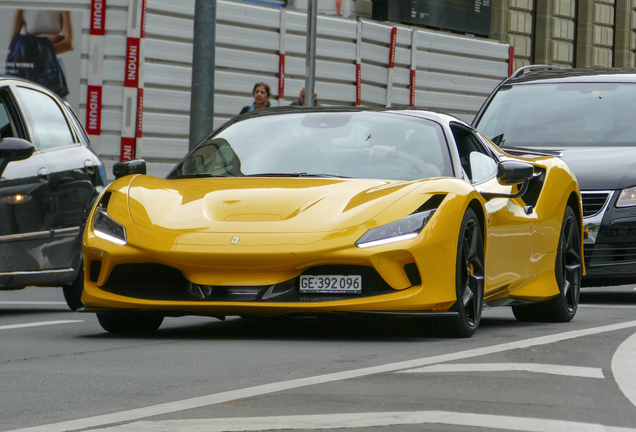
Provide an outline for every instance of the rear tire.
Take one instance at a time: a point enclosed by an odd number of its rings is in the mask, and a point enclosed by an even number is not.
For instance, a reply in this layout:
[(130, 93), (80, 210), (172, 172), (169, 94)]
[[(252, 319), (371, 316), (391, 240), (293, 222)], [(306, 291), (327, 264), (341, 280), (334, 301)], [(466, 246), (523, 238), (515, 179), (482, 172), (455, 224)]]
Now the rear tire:
[(468, 207), (462, 221), (458, 240), (456, 264), (456, 292), (457, 300), (451, 310), (459, 313), (458, 317), (446, 320), (441, 320), (434, 325), (437, 331), (443, 336), (459, 338), (467, 338), (472, 336), (476, 331), (479, 325), (483, 308), (485, 269), (483, 236), (479, 220), (473, 210)]
[(68, 306), (71, 311), (75, 311), (80, 308), (84, 306), (81, 300), (82, 295), (84, 286), (84, 275), (83, 262), (76, 278), (71, 285), (63, 286), (63, 292), (65, 300)]
[(567, 206), (565, 212), (561, 230), (555, 263), (555, 275), (559, 290), (559, 294), (554, 298), (546, 302), (528, 305), (512, 306), (513, 314), (518, 321), (527, 322), (570, 322), (574, 317), (578, 307), (582, 274), (581, 243), (579, 221), (571, 207)]
[(98, 313), (97, 318), (102, 328), (108, 332), (116, 334), (149, 334), (155, 332), (162, 324), (164, 316), (152, 313), (136, 312), (138, 313)]

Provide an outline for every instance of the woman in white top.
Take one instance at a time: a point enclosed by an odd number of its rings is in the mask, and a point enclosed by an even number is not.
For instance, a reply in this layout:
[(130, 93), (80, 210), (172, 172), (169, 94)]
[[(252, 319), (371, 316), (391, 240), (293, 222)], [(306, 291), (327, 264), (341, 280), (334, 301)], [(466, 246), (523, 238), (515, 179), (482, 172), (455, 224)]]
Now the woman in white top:
[(11, 38), (20, 33), (24, 27), (26, 33), (38, 36), (47, 37), (52, 43), (57, 55), (73, 50), (73, 31), (70, 12), (66, 11), (22, 9), (16, 11)]

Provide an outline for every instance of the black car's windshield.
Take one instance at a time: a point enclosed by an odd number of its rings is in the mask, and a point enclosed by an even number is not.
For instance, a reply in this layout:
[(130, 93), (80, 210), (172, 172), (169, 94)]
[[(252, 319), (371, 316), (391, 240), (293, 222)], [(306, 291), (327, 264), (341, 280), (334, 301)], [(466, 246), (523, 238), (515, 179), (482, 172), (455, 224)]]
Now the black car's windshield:
[(636, 84), (606, 83), (561, 83), (557, 84), (527, 84), (501, 87), (487, 108), (476, 129), (491, 139), (502, 136), (503, 146), (535, 147), (612, 146), (636, 146), (636, 123), (633, 118), (636, 111)]
[(448, 147), (441, 126), (433, 121), (396, 114), (372, 112), (342, 112), (304, 113), (300, 112), (252, 118), (235, 123), (202, 143), (175, 168), (169, 178), (229, 176), (335, 177), (409, 180), (452, 175)]

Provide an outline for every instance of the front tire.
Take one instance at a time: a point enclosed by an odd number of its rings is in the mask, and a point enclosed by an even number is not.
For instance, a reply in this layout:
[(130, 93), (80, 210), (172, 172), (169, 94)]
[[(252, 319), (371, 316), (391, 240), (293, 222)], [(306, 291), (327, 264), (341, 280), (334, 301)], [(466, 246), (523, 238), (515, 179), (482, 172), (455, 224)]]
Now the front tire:
[(158, 314), (141, 312), (133, 313), (127, 313), (98, 313), (97, 318), (103, 329), (110, 333), (119, 334), (149, 334), (155, 332), (162, 324), (164, 317)]
[(462, 221), (457, 249), (456, 268), (456, 292), (457, 300), (451, 309), (460, 315), (456, 318), (446, 321), (440, 322), (441, 326), (438, 327), (442, 335), (459, 338), (467, 338), (472, 336), (476, 331), (479, 325), (483, 308), (485, 269), (483, 236), (480, 223), (474, 211), (468, 207)]
[(579, 221), (571, 207), (567, 206), (565, 212), (560, 235), (555, 264), (555, 275), (559, 290), (559, 294), (549, 301), (530, 305), (513, 306), (513, 312), (516, 319), (523, 322), (568, 322), (573, 319), (578, 308), (582, 273), (581, 244)]

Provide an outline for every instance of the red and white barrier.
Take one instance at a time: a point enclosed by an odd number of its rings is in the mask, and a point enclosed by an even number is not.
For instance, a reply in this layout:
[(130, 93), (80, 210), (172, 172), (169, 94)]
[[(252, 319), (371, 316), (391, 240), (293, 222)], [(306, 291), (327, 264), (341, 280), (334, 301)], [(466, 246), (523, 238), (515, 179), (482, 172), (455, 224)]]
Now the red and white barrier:
[(285, 45), (286, 23), (286, 10), (281, 8), (280, 21), (279, 63), (278, 82), (278, 93), (279, 107), (284, 100), (285, 82)]
[(411, 58), (410, 81), (410, 106), (415, 107), (416, 76), (417, 62), (417, 31), (413, 29), (412, 32)]
[(395, 64), (395, 58), (397, 38), (397, 27), (392, 27), (391, 31), (390, 48), (390, 52), (388, 70), (388, 74), (386, 96), (386, 107), (391, 107), (392, 90), (393, 84), (393, 79)]
[(142, 123), (143, 115), (143, 89), (144, 85), (143, 74), (146, 14), (146, 0), (129, 0), (125, 69), (120, 154), (120, 161), (133, 159), (138, 156), (140, 150), (143, 127)]
[(362, 57), (361, 53), (362, 47), (362, 21), (358, 21), (357, 26), (356, 54), (356, 100), (355, 102), (356, 106), (360, 106), (362, 104), (361, 79), (361, 71)]
[(91, 0), (88, 65), (87, 86), (86, 119), (85, 123), (87, 132), (89, 136), (93, 150), (98, 154), (100, 149), (102, 105), (102, 93), (104, 62), (106, 4), (106, 0)]
[(515, 69), (514, 66), (514, 46), (510, 46), (509, 49), (508, 71), (508, 76), (511, 77)]

